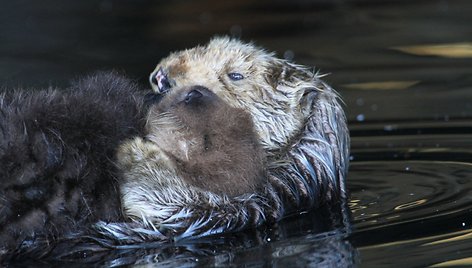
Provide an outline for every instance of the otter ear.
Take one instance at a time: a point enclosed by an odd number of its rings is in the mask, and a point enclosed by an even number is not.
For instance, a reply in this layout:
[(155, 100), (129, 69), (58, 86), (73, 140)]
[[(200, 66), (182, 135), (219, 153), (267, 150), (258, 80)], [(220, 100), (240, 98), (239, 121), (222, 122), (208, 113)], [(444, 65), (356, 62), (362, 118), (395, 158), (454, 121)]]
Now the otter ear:
[(314, 100), (320, 91), (319, 79), (316, 79), (317, 75), (305, 67), (284, 61), (273, 63), (266, 77), (266, 81), (275, 89), (291, 99), (292, 105), (300, 107), (302, 111), (310, 111)]
[(313, 102), (314, 102), (320, 91), (319, 88), (312, 84), (310, 86), (303, 89), (299, 102), (301, 108), (303, 112), (307, 111), (310, 112), (312, 109)]

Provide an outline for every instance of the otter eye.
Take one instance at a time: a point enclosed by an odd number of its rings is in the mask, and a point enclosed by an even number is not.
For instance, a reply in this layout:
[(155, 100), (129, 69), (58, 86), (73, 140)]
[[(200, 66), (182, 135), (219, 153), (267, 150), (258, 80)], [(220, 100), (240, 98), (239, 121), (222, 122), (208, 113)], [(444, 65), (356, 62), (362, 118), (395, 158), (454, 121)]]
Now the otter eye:
[(228, 76), (231, 80), (236, 81), (244, 79), (244, 76), (242, 74), (238, 73), (228, 73)]

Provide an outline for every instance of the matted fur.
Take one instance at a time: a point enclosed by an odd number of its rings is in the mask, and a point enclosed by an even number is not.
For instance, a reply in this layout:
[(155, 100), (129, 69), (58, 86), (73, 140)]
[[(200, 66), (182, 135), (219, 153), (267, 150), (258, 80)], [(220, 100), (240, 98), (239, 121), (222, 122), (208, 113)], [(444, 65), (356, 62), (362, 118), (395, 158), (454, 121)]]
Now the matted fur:
[[(148, 156), (141, 159), (140, 171), (143, 175), (134, 182), (134, 186), (126, 189), (123, 196), (126, 204), (125, 208), (133, 223), (98, 223), (95, 227), (106, 239), (121, 243), (134, 243), (153, 240), (179, 239), (240, 230), (279, 220), (285, 216), (325, 204), (346, 199), (345, 178), (348, 166), (349, 138), (345, 116), (340, 106), (336, 92), (321, 80), (322, 76), (306, 68), (275, 57), (274, 55), (252, 45), (227, 38), (216, 38), (207, 45), (171, 54), (158, 64), (150, 79), (157, 93), (161, 90), (155, 78), (157, 73), (163, 72), (168, 76), (170, 89), (188, 86), (203, 86), (209, 88), (231, 106), (244, 109), (251, 114), (261, 143), (269, 158), (269, 173), (267, 182), (260, 191), (235, 197), (214, 193), (183, 184), (181, 179), (170, 174), (166, 176), (156, 175), (155, 161), (161, 161)], [(244, 79), (230, 79), (231, 72), (241, 75)]]

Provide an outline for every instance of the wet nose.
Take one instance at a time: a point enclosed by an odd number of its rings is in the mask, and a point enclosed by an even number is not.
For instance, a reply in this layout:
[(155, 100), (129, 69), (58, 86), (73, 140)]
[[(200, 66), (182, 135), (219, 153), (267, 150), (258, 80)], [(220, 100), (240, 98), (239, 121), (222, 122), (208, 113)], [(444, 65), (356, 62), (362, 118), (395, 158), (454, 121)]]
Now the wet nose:
[(185, 101), (186, 104), (189, 104), (199, 100), (200, 99), (205, 95), (205, 93), (209, 91), (209, 89), (205, 87), (201, 86), (193, 86), (187, 94), (184, 101)]

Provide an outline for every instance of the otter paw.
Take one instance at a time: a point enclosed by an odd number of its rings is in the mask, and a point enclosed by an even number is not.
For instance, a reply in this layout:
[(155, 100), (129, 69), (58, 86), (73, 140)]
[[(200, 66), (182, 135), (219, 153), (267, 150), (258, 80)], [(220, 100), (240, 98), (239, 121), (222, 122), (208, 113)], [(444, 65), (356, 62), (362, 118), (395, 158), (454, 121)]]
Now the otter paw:
[(135, 167), (143, 165), (149, 165), (153, 166), (156, 165), (163, 166), (163, 164), (171, 162), (170, 161), (165, 152), (159, 147), (155, 144), (151, 142), (147, 141), (140, 137), (137, 137), (132, 140), (126, 142), (122, 144), (119, 148), (117, 152), (117, 160), (119, 167), (123, 169), (128, 170)]

